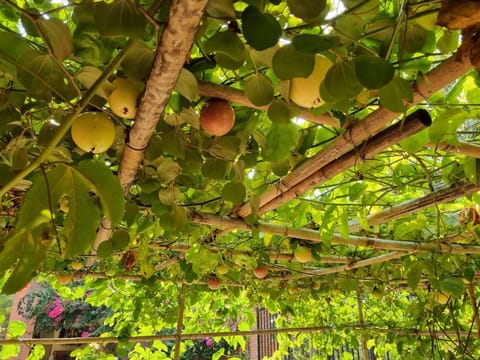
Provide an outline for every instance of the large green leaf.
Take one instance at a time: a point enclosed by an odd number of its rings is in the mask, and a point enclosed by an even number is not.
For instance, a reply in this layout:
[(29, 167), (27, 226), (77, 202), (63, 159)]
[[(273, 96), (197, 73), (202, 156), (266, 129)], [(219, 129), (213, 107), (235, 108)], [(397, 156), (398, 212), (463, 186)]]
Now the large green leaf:
[(18, 80), (27, 88), (29, 95), (48, 101), (51, 99), (52, 94), (56, 97), (65, 101), (71, 100), (77, 96), (75, 89), (66, 75), (65, 72), (54, 57), (50, 55), (35, 51), (28, 51), (19, 58), (17, 64), (17, 68)]
[(413, 92), (411, 84), (407, 81), (403, 79), (398, 77), (394, 77), (388, 84), (379, 89), (379, 93), (380, 99), (381, 104), (390, 110), (394, 112), (402, 112), (407, 110), (406, 101), (413, 101)]
[(277, 44), (280, 38), (282, 31), (281, 27), (277, 20), (270, 14), (262, 14), (256, 6), (249, 6), (242, 12), (242, 26), (243, 34), (248, 44), (257, 50), (264, 50)]
[(445, 141), (451, 144), (458, 144), (457, 130), (464, 122), (469, 117), (469, 113), (464, 111), (460, 109), (452, 109), (445, 111), (441, 112), (434, 120), (432, 124), (428, 129), (428, 133), (430, 140), (434, 143), (438, 143), (441, 141)]
[[(47, 179), (38, 176), (27, 193), (22, 207), (18, 215), (17, 231), (36, 228), (38, 224), (49, 220), (49, 204), (51, 204), (54, 212), (62, 205), (63, 211), (66, 212), (64, 222), (64, 232), (66, 240), (65, 256), (70, 257), (80, 254), (88, 250), (96, 237), (96, 231), (100, 222), (100, 212), (98, 206), (92, 201), (91, 192), (95, 193), (100, 200), (104, 214), (112, 221), (112, 226), (116, 226), (122, 219), (124, 211), (124, 202), (123, 193), (117, 178), (110, 171), (102, 162), (85, 160), (79, 164), (77, 168), (64, 165), (59, 165), (47, 173)], [(48, 180), (48, 188), (45, 184)]]
[(125, 0), (116, 0), (109, 3), (102, 2), (95, 6), (95, 22), (98, 30), (101, 35), (107, 37), (124, 37), (141, 38), (145, 35), (146, 20), (144, 16), (137, 6), (135, 1)]
[(123, 60), (121, 64), (123, 69), (130, 79), (131, 78), (137, 80), (143, 80), (147, 77), (150, 72), (154, 59), (154, 53), (150, 47), (144, 43), (139, 41), (135, 41), (131, 47), (127, 51)]
[(244, 90), (247, 97), (254, 105), (258, 106), (267, 105), (273, 100), (274, 94), (273, 84), (269, 78), (262, 74), (256, 74), (248, 79), (245, 84)]
[(293, 45), (286, 45), (278, 50), (275, 54), (272, 60), (272, 66), (275, 73), (281, 80), (288, 80), (297, 77), (306, 77), (312, 73), (314, 67), (315, 61), (314, 55), (306, 54), (296, 50)]
[(25, 285), (29, 283), (34, 276), (35, 272), (45, 255), (49, 243), (48, 241), (42, 242), (42, 237), (44, 233), (42, 228), (36, 230), (36, 236), (29, 231), (21, 230), (8, 240), (13, 242), (16, 246), (16, 255), (19, 260), (14, 266), (13, 270), (9, 276), (2, 289), (2, 293), (8, 294), (12, 294), (22, 289)]
[(266, 161), (273, 162), (280, 162), (288, 157), (293, 149), (297, 145), (299, 138), (299, 132), (296, 126), (292, 125), (281, 125), (273, 124), (271, 128), (266, 137), (267, 142), (266, 147), (263, 152), (263, 157)]
[(301, 34), (292, 39), (292, 44), (296, 50), (309, 54), (316, 54), (330, 49), (338, 45), (340, 40), (338, 36), (334, 35), (303, 34)]
[(38, 20), (38, 26), (42, 31), (50, 48), (52, 49), (54, 55), (59, 61), (63, 61), (72, 54), (73, 50), (73, 38), (70, 30), (67, 25), (60, 20), (55, 18), (49, 19), (42, 19)]
[(228, 31), (224, 31), (218, 32), (207, 40), (204, 46), (206, 52), (213, 52), (217, 54), (217, 55), (221, 54), (235, 61), (244, 61), (244, 50), (245, 48), (243, 43), (240, 39), (237, 34), (227, 30)]
[(326, 6), (326, 0), (286, 0), (292, 14), (307, 21), (313, 21), (319, 17)]
[(377, 57), (363, 55), (359, 55), (354, 60), (356, 76), (362, 85), (369, 89), (377, 89), (386, 85), (391, 81), (394, 75), (394, 70), (393, 65), (384, 59)]
[(325, 87), (328, 92), (328, 94), (336, 99), (341, 100), (351, 98), (359, 94), (363, 87), (357, 79), (354, 63), (348, 60), (338, 62), (329, 69), (325, 77), (324, 82)]

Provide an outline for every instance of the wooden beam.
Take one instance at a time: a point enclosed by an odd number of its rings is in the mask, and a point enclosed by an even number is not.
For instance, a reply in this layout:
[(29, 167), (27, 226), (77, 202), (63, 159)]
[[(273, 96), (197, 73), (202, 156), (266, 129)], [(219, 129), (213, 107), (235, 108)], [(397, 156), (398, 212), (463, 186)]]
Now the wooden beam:
[[(367, 216), (367, 221), (370, 226), (372, 226), (390, 221), (396, 218), (398, 218), (435, 205), (455, 200), (457, 198), (470, 195), (480, 191), (480, 183), (476, 185), (468, 181), (462, 181), (464, 182), (454, 184), (449, 187), (430, 193), (422, 197), (404, 202), (382, 211)], [(361, 226), (355, 219), (349, 223), (349, 231), (354, 232), (361, 230)]]
[[(389, 123), (397, 118), (400, 114), (394, 113), (383, 107), (379, 107), (378, 109), (348, 129), (339, 137), (311, 158), (304, 162), (278, 183), (270, 187), (263, 193), (259, 197), (259, 206), (260, 208), (274, 199), (274, 198), (279, 197), (297, 184), (311, 176), (323, 167), (333, 161), (380, 131)], [(413, 106), (426, 99), (434, 93), (449, 84), (468, 71), (472, 69), (472, 65), (467, 57), (468, 55), (461, 52), (454, 55), (422, 77), (418, 79), (414, 87), (413, 102), (409, 105)], [(252, 209), (250, 203), (245, 203), (238, 212), (243, 217), (249, 215)]]
[[(332, 244), (370, 248), (378, 250), (384, 250), (426, 252), (433, 252), (455, 254), (480, 254), (480, 246), (467, 244), (451, 243), (436, 241), (427, 242), (423, 241), (391, 240), (351, 235), (346, 239), (336, 232), (331, 240)], [(296, 228), (275, 224), (261, 222), (254, 225), (255, 229), (262, 232), (311, 241), (313, 243), (321, 243), (322, 241), (319, 231), (303, 228)], [(192, 221), (215, 227), (251, 231), (253, 227), (242, 220), (238, 219), (232, 219), (228, 217), (208, 214), (201, 214), (197, 213), (192, 216)]]
[[(424, 129), (431, 124), (431, 120), (430, 116), (426, 110), (420, 109), (409, 116), (402, 122), (397, 123), (379, 133), (315, 172), (307, 178), (301, 181), (284, 192), (279, 196), (266, 203), (257, 210), (257, 214), (262, 214), (275, 209), (279, 206), (295, 198), (309, 190), (331, 179), (335, 176), (359, 163), (372, 158), (379, 153), (406, 138)], [(244, 216), (247, 208), (241, 208), (238, 215)]]

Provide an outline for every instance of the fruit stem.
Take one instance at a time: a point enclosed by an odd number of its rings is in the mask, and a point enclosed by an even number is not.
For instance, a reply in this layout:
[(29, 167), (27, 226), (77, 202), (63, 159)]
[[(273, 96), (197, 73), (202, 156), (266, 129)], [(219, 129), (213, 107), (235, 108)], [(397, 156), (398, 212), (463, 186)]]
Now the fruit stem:
[(45, 161), (68, 131), (76, 117), (83, 111), (95, 94), (97, 90), (101, 85), (110, 75), (121, 62), (124, 58), (128, 50), (134, 42), (131, 38), (122, 49), (106, 68), (92, 86), (90, 87), (69, 116), (61, 125), (52, 139), (46, 146), (43, 152), (33, 161), (27, 166), (21, 170), (9, 181), (0, 189), (0, 199), (14, 186), (20, 181), (40, 166)]

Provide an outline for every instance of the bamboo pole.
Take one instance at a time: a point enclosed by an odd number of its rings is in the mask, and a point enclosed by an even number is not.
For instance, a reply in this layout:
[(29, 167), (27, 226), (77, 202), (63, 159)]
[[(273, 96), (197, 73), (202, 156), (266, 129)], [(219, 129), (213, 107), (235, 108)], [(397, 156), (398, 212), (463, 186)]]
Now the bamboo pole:
[(444, 142), (437, 144), (429, 142), (425, 145), (428, 147), (440, 150), (457, 153), (476, 158), (480, 158), (480, 145), (470, 143), (462, 141), (458, 141), (460, 142), (456, 145), (452, 145)]
[[(354, 262), (350, 264), (333, 267), (317, 269), (311, 270), (305, 269), (305, 273), (302, 274), (302, 278), (308, 277), (321, 276), (349, 271), (385, 262), (403, 257), (415, 253), (413, 252), (406, 252), (394, 251), (387, 254), (382, 254), (382, 255)], [(281, 277), (282, 280), (286, 280), (293, 279), (299, 276), (289, 275)], [(275, 280), (279, 278), (277, 278), (272, 276), (266, 279)]]
[[(390, 111), (380, 106), (379, 108), (350, 128), (343, 134), (311, 158), (300, 165), (278, 183), (267, 189), (264, 193), (260, 194), (259, 201), (259, 207), (261, 207), (278, 197), (300, 182), (306, 179), (329, 163), (342, 155), (381, 130), (390, 122), (397, 118), (399, 114)], [(411, 104), (412, 107), (452, 82), (472, 68), (471, 64), (466, 55), (461, 50), (458, 54), (454, 55), (419, 79), (414, 87), (413, 100)], [(238, 212), (243, 218), (251, 213), (251, 207), (250, 203), (245, 203)]]
[[(251, 108), (266, 111), (268, 110), (268, 105), (260, 106), (255, 105), (249, 101), (242, 90), (236, 89), (229, 86), (220, 85), (204, 81), (198, 81), (198, 89), (200, 95), (215, 98), (220, 98), (235, 103)], [(290, 109), (299, 117), (307, 121), (321, 125), (325, 125), (335, 127), (339, 127), (340, 125), (339, 121), (327, 114), (315, 115), (303, 108), (291, 104)]]
[[(480, 246), (467, 244), (436, 242), (438, 241), (426, 242), (402, 240), (400, 241), (350, 235), (347, 239), (335, 232), (331, 241), (332, 244), (365, 247), (380, 250), (412, 251), (425, 252), (430, 252), (435, 251), (440, 253), (459, 254), (480, 254)], [(308, 240), (314, 243), (318, 243), (322, 242), (319, 231), (303, 228), (296, 228), (275, 224), (263, 223), (261, 222), (255, 225), (256, 229), (262, 232), (300, 239)], [(192, 221), (203, 224), (221, 228), (226, 227), (230, 229), (236, 229), (248, 231), (252, 230), (251, 226), (243, 221), (238, 219), (232, 219), (228, 217), (206, 214), (197, 214), (192, 215)]]
[[(276, 334), (292, 333), (319, 332), (323, 333), (339, 329), (368, 330), (374, 334), (384, 334), (395, 333), (401, 335), (409, 335), (425, 337), (432, 337), (429, 331), (412, 328), (395, 328), (391, 327), (385, 328), (368, 324), (363, 326), (356, 324), (339, 324), (328, 326), (301, 327), (266, 329), (259, 329), (244, 331), (212, 332), (196, 333), (184, 333), (180, 336), (182, 340), (188, 340), (201, 339), (206, 337), (217, 338), (233, 336), (277, 335)], [(0, 339), (0, 346), (5, 345), (25, 345), (30, 347), (36, 345), (84, 344), (101, 343), (117, 343), (124, 340), (117, 337), (109, 336), (111, 337), (85, 337), (63, 338), (30, 338), (8, 339)], [(174, 341), (176, 338), (176, 334), (170, 334), (166, 335), (159, 335), (137, 336), (130, 337), (128, 341), (132, 342), (167, 341)], [(468, 331), (463, 331), (457, 332), (453, 330), (446, 330), (436, 337), (440, 338), (456, 336), (459, 334), (462, 337), (467, 338), (472, 334)]]
[[(430, 116), (426, 110), (419, 109), (404, 120), (395, 124), (375, 135), (364, 143), (359, 145), (345, 154), (321, 168), (310, 176), (291, 187), (280, 196), (273, 199), (262, 206), (257, 210), (257, 214), (262, 214), (275, 209), (282, 204), (294, 199), (308, 190), (329, 180), (358, 163), (362, 162), (373, 157), (379, 153), (406, 138), (424, 129), (431, 124), (431, 120)], [(239, 212), (239, 215), (243, 217), (244, 213)]]
[[(118, 177), (123, 190), (127, 194), (135, 178), (139, 166), (143, 159), (144, 152), (168, 102), (184, 63), (193, 43), (196, 32), (199, 27), (208, 0), (173, 0), (170, 5), (168, 21), (163, 32), (156, 52), (152, 69), (146, 84), (146, 88), (141, 100), (135, 119), (134, 124), (130, 130), (128, 140), (120, 160)], [(95, 260), (95, 256), (99, 245), (110, 237), (112, 231), (110, 221), (104, 218), (99, 229), (91, 252), (92, 256), (88, 258), (87, 266), (92, 266)]]
[[(464, 182), (454, 184), (449, 187), (430, 193), (417, 199), (409, 200), (385, 210), (367, 216), (367, 223), (371, 226), (387, 222), (392, 220), (432, 206), (454, 200), (459, 197), (473, 194), (480, 191), (480, 183), (474, 184), (468, 181), (462, 181)], [(349, 227), (349, 231), (353, 232), (361, 230), (361, 225), (355, 220), (350, 222)]]
[[(348, 264), (355, 260), (354, 258), (331, 255), (323, 255), (318, 258), (319, 262), (326, 263), (338, 264), (339, 263)], [(213, 254), (217, 254), (221, 253), (225, 257), (233, 257), (239, 255), (252, 255), (251, 251), (234, 250), (230, 249), (222, 250), (217, 248), (209, 247), (208, 250)], [(154, 243), (150, 245), (150, 247), (158, 249), (170, 250), (179, 252), (184, 253), (190, 249), (190, 245), (182, 244), (164, 245), (162, 244)], [(285, 253), (267, 252), (270, 261), (283, 261), (294, 262), (296, 261), (294, 257), (293, 253)]]

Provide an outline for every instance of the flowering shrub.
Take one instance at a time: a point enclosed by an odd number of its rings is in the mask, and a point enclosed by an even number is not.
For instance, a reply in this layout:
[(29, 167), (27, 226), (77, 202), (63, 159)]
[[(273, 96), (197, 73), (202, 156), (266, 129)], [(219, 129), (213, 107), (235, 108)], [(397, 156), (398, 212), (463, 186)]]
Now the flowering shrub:
[(106, 306), (96, 307), (92, 306), (87, 302), (88, 296), (93, 292), (87, 291), (82, 299), (70, 300), (63, 299), (60, 295), (53, 290), (48, 283), (42, 281), (40, 290), (26, 295), (19, 304), (18, 310), (21, 315), (28, 319), (35, 319), (35, 324), (34, 335), (38, 336), (41, 331), (62, 330), (61, 335), (66, 336), (80, 336), (85, 337), (92, 336), (96, 336), (111, 329), (103, 324), (103, 320), (109, 315), (110, 311)]

